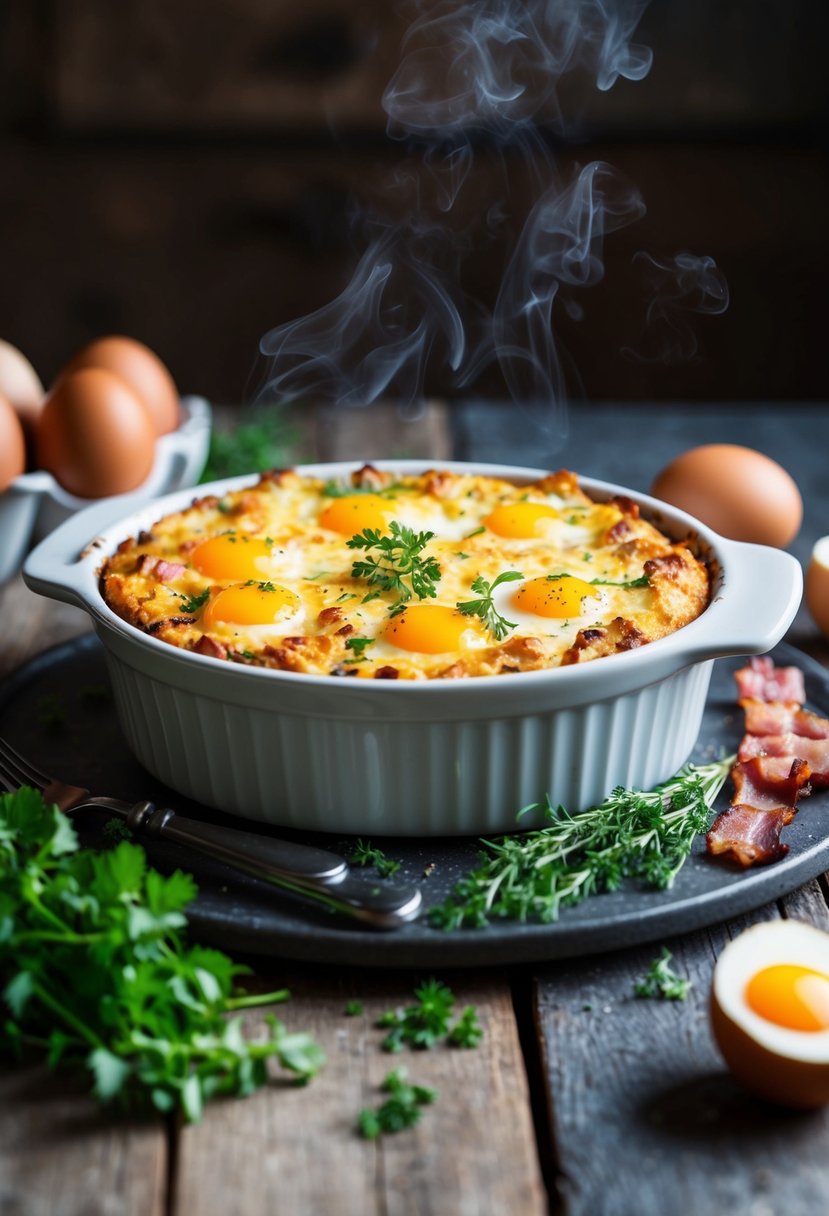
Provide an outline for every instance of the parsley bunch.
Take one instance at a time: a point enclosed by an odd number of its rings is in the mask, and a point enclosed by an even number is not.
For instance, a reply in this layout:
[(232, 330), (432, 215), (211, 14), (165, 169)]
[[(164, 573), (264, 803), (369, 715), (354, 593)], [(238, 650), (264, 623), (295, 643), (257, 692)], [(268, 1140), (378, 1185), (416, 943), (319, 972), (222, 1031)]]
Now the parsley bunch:
[(501, 573), (490, 583), (480, 575), (471, 583), (471, 590), (478, 593), (479, 598), (457, 603), (456, 607), (461, 613), (478, 616), (498, 641), (503, 640), (511, 629), (516, 628), (516, 623), (508, 620), (496, 610), (492, 594), (496, 587), (506, 582), (523, 579), (523, 573), (512, 570)]
[(448, 930), (467, 925), (482, 927), (494, 918), (554, 922), (563, 907), (574, 905), (592, 894), (617, 889), (626, 878), (660, 889), (668, 888), (689, 854), (696, 835), (707, 827), (710, 810), (730, 771), (734, 756), (705, 765), (687, 765), (674, 777), (649, 792), (616, 789), (602, 804), (574, 816), (547, 801), (524, 809), (544, 812), (551, 823), (541, 829), (486, 841), (480, 865), (459, 881), (447, 901), (429, 912), (432, 925)]
[(390, 591), (398, 596), (389, 613), (396, 616), (415, 595), (419, 599), (436, 597), (436, 584), (441, 576), (440, 566), (434, 556), (422, 557), (423, 550), (434, 535), (430, 530), (416, 533), (409, 527), (392, 520), (389, 525), (389, 534), (381, 534), (377, 529), (367, 528), (351, 537), (346, 543), (350, 549), (377, 550), (379, 556), (370, 555), (354, 561), (351, 572), (353, 578), (364, 578), (374, 590), (364, 597), (364, 601), (375, 598), (383, 591)]
[(106, 853), (80, 848), (72, 824), (55, 806), (48, 806), (38, 792), (25, 788), (0, 797), (0, 982), (7, 1015), (0, 1034), (0, 1051), (41, 1050), (50, 1066), (84, 1066), (92, 1072), (94, 1092), (99, 1099), (164, 1112), (180, 1109), (189, 1121), (199, 1120), (205, 1101), (217, 1095), (247, 1095), (267, 1080), (267, 1059), (272, 1058), (305, 1081), (325, 1062), (322, 1051), (308, 1034), (290, 1033), (274, 1016), (268, 1017), (268, 1035), (259, 1043), (245, 1039), (239, 1010), (288, 999), (287, 991), (248, 996), (236, 993), (236, 979), (248, 971), (217, 950), (184, 944), (185, 909), (197, 893), (193, 878), (178, 871), (167, 877), (148, 867), (143, 848), (124, 840)]

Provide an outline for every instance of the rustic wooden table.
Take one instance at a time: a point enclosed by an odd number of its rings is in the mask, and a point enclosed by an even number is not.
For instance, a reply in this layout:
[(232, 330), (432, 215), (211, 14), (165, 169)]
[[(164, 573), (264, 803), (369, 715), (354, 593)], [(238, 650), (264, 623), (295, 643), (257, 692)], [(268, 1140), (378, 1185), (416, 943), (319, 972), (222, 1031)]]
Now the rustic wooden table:
[[(420, 1216), (534, 1216), (553, 1211), (578, 1216), (656, 1216), (665, 1213), (767, 1216), (825, 1211), (829, 1203), (829, 1111), (793, 1115), (755, 1101), (727, 1074), (708, 1031), (707, 998), (713, 963), (726, 942), (751, 922), (793, 915), (829, 930), (829, 889), (823, 879), (745, 917), (666, 942), (692, 987), (685, 1002), (636, 1001), (632, 987), (658, 951), (649, 946), (563, 963), (441, 975), (462, 1005), (475, 1004), (486, 1035), (476, 1051), (438, 1049), (405, 1059), (413, 1079), (440, 1091), (417, 1128), (370, 1143), (356, 1134), (356, 1112), (377, 1101), (379, 1083), (396, 1058), (382, 1053), (376, 1016), (411, 999), (414, 974), (284, 964), (275, 958), (258, 968), (263, 984), (290, 987), (294, 999), (278, 1011), (290, 1027), (310, 1030), (327, 1050), (328, 1065), (306, 1089), (275, 1083), (249, 1098), (213, 1104), (198, 1126), (128, 1122), (98, 1110), (92, 1100), (36, 1067), (0, 1070), (0, 1212), (9, 1216), (136, 1216), (220, 1216), (266, 1212), (329, 1216), (416, 1213)], [(753, 410), (754, 431), (745, 430), (746, 410), (652, 410), (640, 424), (607, 407), (572, 415), (570, 438), (559, 450), (531, 430), (527, 419), (503, 409), (432, 407), (411, 421), (384, 410), (306, 419), (300, 455), (343, 458), (394, 455), (501, 459), (555, 467), (564, 464), (642, 489), (665, 458), (698, 441), (746, 439), (774, 454), (777, 435), (807, 495), (807, 515), (796, 551), (800, 557), (829, 521), (829, 495), (816, 460), (827, 447), (821, 407), (787, 409), (785, 438), (775, 409)], [(0, 592), (0, 677), (53, 644), (88, 630), (84, 614), (36, 597), (16, 578)], [(801, 612), (788, 639), (829, 666), (829, 650)], [(361, 1016), (344, 1016), (349, 998), (364, 1003)], [(261, 1013), (248, 1016), (254, 1032)]]

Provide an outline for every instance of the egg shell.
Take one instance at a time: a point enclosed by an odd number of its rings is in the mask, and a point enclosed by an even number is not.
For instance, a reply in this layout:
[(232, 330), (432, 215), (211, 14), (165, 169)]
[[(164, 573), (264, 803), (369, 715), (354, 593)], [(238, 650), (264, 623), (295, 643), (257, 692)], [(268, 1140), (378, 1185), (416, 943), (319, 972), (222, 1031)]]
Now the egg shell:
[(797, 534), (802, 520), (803, 504), (798, 487), (787, 471), (774, 461), (756, 450), (732, 444), (708, 444), (689, 450), (674, 459), (654, 480), (651, 493), (656, 497), (686, 511), (722, 535), (737, 540), (785, 548)]
[(0, 394), (9, 401), (17, 413), (27, 435), (32, 435), (45, 397), (45, 390), (37, 374), (28, 359), (15, 347), (4, 340), (0, 340)]
[(767, 966), (788, 962), (810, 965), (829, 972), (829, 935), (806, 923), (788, 920), (755, 924), (727, 945), (717, 961), (711, 989), (710, 1006), (711, 1028), (718, 1047), (733, 1074), (751, 1091), (772, 1102), (796, 1109), (813, 1109), (829, 1103), (829, 1031), (813, 1032), (794, 1031), (775, 1026), (749, 1009), (742, 994), (748, 979)]
[(91, 367), (103, 368), (118, 376), (134, 390), (149, 412), (158, 436), (177, 430), (181, 417), (179, 393), (168, 369), (153, 351), (137, 340), (122, 336), (107, 336), (95, 340), (77, 352), (64, 369), (64, 373)]
[(25, 441), (22, 423), (11, 402), (4, 396), (0, 396), (0, 493), (13, 481), (25, 471), (26, 460)]
[(148, 411), (133, 390), (114, 374), (99, 368), (86, 368), (61, 377), (48, 396), (39, 420), (36, 441), (36, 455), (39, 466), (52, 474), (63, 488), (80, 498), (96, 498), (128, 492), (138, 487), (149, 475), (155, 457), (155, 430)]
[(818, 540), (815, 544), (806, 574), (804, 591), (806, 604), (813, 619), (822, 633), (829, 639), (829, 535)]

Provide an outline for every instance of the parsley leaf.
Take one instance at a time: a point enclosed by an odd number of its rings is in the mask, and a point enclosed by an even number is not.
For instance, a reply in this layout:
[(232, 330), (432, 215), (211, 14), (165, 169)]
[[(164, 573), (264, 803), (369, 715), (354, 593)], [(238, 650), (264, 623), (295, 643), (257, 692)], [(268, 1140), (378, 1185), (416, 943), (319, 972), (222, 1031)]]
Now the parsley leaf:
[(420, 599), (436, 597), (436, 584), (442, 574), (435, 556), (421, 557), (422, 551), (435, 534), (430, 531), (416, 533), (409, 527), (392, 520), (389, 525), (389, 534), (382, 534), (376, 529), (367, 528), (348, 539), (347, 546), (352, 549), (377, 550), (380, 557), (369, 555), (365, 560), (354, 560), (351, 573), (353, 578), (364, 578), (375, 591), (364, 597), (364, 601), (376, 597), (382, 591), (391, 591), (398, 596), (391, 608), (391, 615), (397, 615), (414, 596)]
[(375, 1139), (382, 1134), (396, 1133), (414, 1125), (421, 1119), (421, 1107), (435, 1101), (438, 1092), (426, 1087), (408, 1084), (406, 1069), (400, 1068), (387, 1073), (381, 1088), (391, 1095), (377, 1110), (365, 1109), (359, 1115), (359, 1129), (364, 1138)]
[(354, 849), (347, 859), (352, 863), (364, 867), (373, 865), (380, 877), (391, 877), (401, 869), (401, 862), (387, 857), (383, 851), (358, 838), (355, 844)]
[(430, 1048), (447, 1035), (454, 1004), (454, 995), (446, 985), (435, 979), (430, 979), (415, 989), (416, 1003), (402, 1010), (393, 1010), (383, 1014), (377, 1025), (390, 1028), (382, 1043), (383, 1050), (397, 1053), (407, 1044), (416, 1048)]
[(183, 593), (174, 591), (173, 594), (180, 598), (183, 602), (180, 610), (185, 613), (194, 614), (206, 603), (210, 595), (210, 590), (207, 588), (199, 594), (191, 595), (187, 595)]
[(503, 583), (523, 579), (523, 573), (513, 570), (503, 572), (490, 583), (480, 575), (472, 582), (471, 589), (479, 594), (481, 598), (457, 603), (456, 608), (464, 614), (478, 616), (498, 641), (503, 640), (511, 629), (515, 628), (517, 623), (508, 620), (496, 610), (492, 595), (495, 588)]
[(652, 998), (674, 1000), (685, 1000), (691, 985), (691, 981), (681, 977), (674, 972), (670, 965), (672, 954), (667, 948), (663, 947), (660, 957), (653, 960), (646, 974), (634, 986), (635, 996), (642, 998)]
[(345, 645), (346, 649), (352, 651), (352, 656), (344, 661), (349, 664), (360, 663), (365, 657), (365, 649), (376, 640), (370, 637), (351, 637), (346, 640)]

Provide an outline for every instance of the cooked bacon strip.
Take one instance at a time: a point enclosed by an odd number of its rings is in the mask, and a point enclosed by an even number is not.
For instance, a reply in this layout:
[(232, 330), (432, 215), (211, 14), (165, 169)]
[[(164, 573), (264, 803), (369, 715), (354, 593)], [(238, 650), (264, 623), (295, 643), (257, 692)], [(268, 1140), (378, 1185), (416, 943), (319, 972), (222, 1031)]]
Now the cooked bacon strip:
[(811, 769), (811, 781), (814, 788), (821, 788), (829, 786), (829, 739), (814, 739), (798, 736), (791, 733), (786, 733), (779, 735), (756, 736), (746, 735), (741, 742), (738, 753), (738, 761), (747, 760), (755, 756), (770, 757), (785, 757), (805, 761)]
[(734, 672), (740, 697), (769, 701), (778, 701), (803, 703), (806, 699), (803, 673), (796, 667), (775, 667), (772, 659), (767, 656), (751, 658), (749, 666)]
[(731, 775), (735, 788), (732, 803), (753, 807), (759, 811), (784, 807), (794, 807), (799, 798), (809, 795), (811, 788), (809, 781), (811, 770), (806, 762), (796, 759), (790, 761), (789, 757), (774, 757), (757, 756), (741, 761), (732, 768)]
[(745, 713), (745, 723), (746, 733), (755, 736), (793, 734), (798, 736), (816, 739), (829, 738), (829, 720), (802, 708), (798, 702), (776, 701), (768, 702), (752, 698), (743, 698), (739, 701)]
[(731, 806), (719, 815), (706, 836), (708, 852), (744, 867), (775, 862), (787, 854), (788, 846), (780, 841), (781, 829), (792, 821), (796, 813), (794, 808), (789, 806), (764, 810), (742, 804)]

